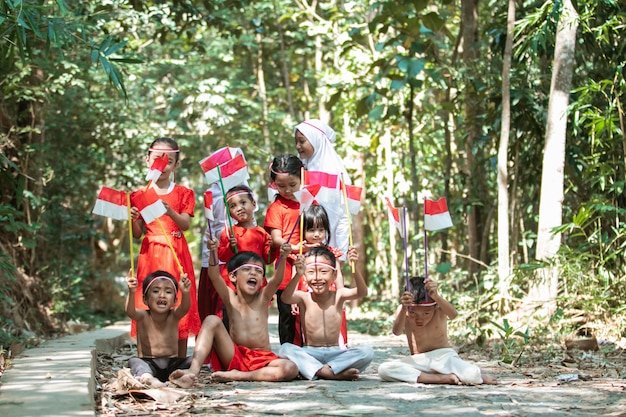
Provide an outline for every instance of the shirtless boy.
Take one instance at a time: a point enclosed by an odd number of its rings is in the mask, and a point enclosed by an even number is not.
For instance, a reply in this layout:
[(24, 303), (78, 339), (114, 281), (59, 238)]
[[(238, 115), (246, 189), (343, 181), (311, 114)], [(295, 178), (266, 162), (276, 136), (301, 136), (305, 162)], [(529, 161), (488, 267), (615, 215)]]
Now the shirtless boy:
[[(358, 271), (354, 273), (355, 288), (341, 287), (332, 292), (329, 288), (337, 277), (336, 258), (327, 248), (321, 246), (310, 249), (304, 256), (300, 255), (295, 263), (296, 273), (282, 294), (282, 301), (289, 304), (298, 304), (304, 338), (304, 346), (300, 347), (290, 343), (281, 344), (279, 355), (288, 358), (297, 364), (300, 374), (308, 380), (318, 379), (356, 380), (373, 359), (373, 349), (368, 346), (360, 346), (343, 350), (338, 344), (343, 308), (346, 301), (363, 298), (368, 292), (364, 279)], [(303, 274), (311, 292), (297, 290), (298, 281)], [(348, 261), (354, 261), (358, 259), (356, 248), (350, 247), (348, 251)]]
[(464, 384), (497, 384), (496, 378), (490, 375), (482, 374), (480, 368), (461, 359), (455, 350), (450, 347), (447, 331), (447, 319), (454, 319), (458, 313), (452, 304), (439, 295), (437, 288), (437, 283), (431, 279), (424, 280), (418, 276), (411, 279), (413, 292), (405, 291), (401, 298), (401, 304), (398, 308), (393, 327), (394, 335), (406, 334), (411, 356), (406, 358), (382, 363), (378, 369), (378, 374), (383, 381), (401, 381), (410, 383), (443, 384), (459, 385)]
[[(265, 275), (265, 265), (263, 260), (258, 254), (251, 252), (240, 252), (230, 259), (227, 266), (235, 290), (230, 289), (221, 277), (217, 263), (209, 265), (209, 277), (225, 306), (229, 319), (230, 335), (219, 316), (211, 315), (204, 320), (196, 342), (190, 368), (185, 371), (175, 371), (170, 379), (178, 385), (187, 388), (194, 384), (206, 358), (211, 354), (211, 363), (214, 370), (210, 378), (217, 382), (240, 381), (291, 381), (299, 374), (295, 364), (289, 360), (280, 358), (271, 351), (268, 326), (269, 304), (282, 280), (286, 260), (293, 247), (287, 243), (281, 246), (281, 259), (273, 278), (262, 288)], [(209, 239), (208, 245), (211, 252), (217, 257), (218, 239)]]
[(135, 295), (138, 285), (137, 278), (129, 274), (127, 281), (129, 292), (126, 301), (126, 314), (137, 323), (137, 342), (138, 358), (129, 358), (129, 365), (132, 375), (147, 385), (155, 387), (163, 386), (172, 371), (179, 369), (188, 369), (191, 363), (191, 357), (178, 358), (178, 325), (180, 320), (188, 311), (190, 307), (190, 291), (191, 283), (186, 274), (182, 274), (180, 280), (180, 288), (182, 296), (180, 305), (174, 309), (178, 287), (175, 279), (170, 273), (163, 271), (155, 271), (145, 278), (142, 285), (143, 299), (149, 310), (135, 309)]

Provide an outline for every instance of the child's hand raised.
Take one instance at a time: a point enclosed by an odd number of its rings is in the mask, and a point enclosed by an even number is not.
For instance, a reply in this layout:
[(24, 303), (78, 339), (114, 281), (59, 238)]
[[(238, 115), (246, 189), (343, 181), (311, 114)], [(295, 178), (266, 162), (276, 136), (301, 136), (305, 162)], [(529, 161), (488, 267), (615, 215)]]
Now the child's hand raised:
[(181, 293), (185, 294), (190, 292), (191, 285), (191, 281), (188, 278), (187, 274), (183, 273), (180, 278), (179, 283), (179, 287), (181, 291)]
[(294, 260), (294, 265), (296, 272), (294, 276), (294, 278), (298, 279), (302, 276), (304, 275), (306, 266), (305, 264), (305, 260), (304, 255), (297, 255), (295, 262)]
[(347, 254), (348, 261), (352, 262), (356, 262), (358, 259), (359, 258), (357, 248), (354, 246), (350, 246)]
[(286, 242), (282, 244), (280, 248), (280, 253), (281, 257), (285, 257), (289, 255), (290, 254), (292, 250), (292, 246), (290, 243)]
[(213, 251), (218, 249), (219, 243), (219, 241), (215, 238), (212, 237), (208, 232), (204, 233), (206, 234), (208, 238), (207, 241), (207, 248), (209, 251)]
[(408, 308), (414, 302), (414, 298), (412, 293), (408, 291), (405, 291), (402, 295), (400, 300), (402, 305)]
[(429, 278), (424, 281), (424, 287), (427, 292), (429, 297), (434, 298), (440, 297), (439, 296), (437, 289), (438, 287), (436, 281), (433, 280)]
[(127, 281), (127, 285), (130, 292), (135, 292), (138, 286), (138, 281), (136, 277), (135, 277), (131, 274), (131, 270), (129, 270), (126, 281)]

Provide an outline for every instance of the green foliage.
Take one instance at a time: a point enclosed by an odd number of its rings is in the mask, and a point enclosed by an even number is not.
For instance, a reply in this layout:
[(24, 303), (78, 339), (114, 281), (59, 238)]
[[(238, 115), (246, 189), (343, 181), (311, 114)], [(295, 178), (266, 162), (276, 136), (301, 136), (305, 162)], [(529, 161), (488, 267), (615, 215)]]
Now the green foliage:
[(530, 328), (526, 326), (526, 330), (522, 332), (516, 329), (510, 325), (508, 320), (504, 318), (501, 325), (493, 321), (490, 322), (497, 330), (500, 337), (501, 359), (504, 363), (508, 363), (515, 366), (519, 361), (530, 341)]

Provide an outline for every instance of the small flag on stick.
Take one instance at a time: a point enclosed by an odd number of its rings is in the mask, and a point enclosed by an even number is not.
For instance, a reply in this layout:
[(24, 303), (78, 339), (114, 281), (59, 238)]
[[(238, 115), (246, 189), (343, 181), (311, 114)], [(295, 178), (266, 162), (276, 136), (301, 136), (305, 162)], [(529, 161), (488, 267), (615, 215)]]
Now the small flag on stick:
[(225, 193), (231, 188), (244, 182), (250, 177), (247, 168), (247, 164), (242, 153), (232, 156), (229, 148), (224, 148), (199, 162), (205, 174), (205, 178), (208, 184), (212, 184), (219, 181), (223, 184), (223, 193)]
[(335, 174), (331, 174), (319, 171), (304, 171), (302, 178), (302, 185), (306, 187), (307, 186), (315, 185), (320, 187), (315, 194), (315, 198), (319, 204), (324, 206), (328, 210), (340, 205), (340, 195), (341, 191), (339, 187), (339, 176)]
[(151, 166), (151, 167), (146, 176), (146, 181), (153, 182), (157, 181), (167, 165), (169, 160), (167, 153), (164, 153), (161, 157), (155, 158)]
[(94, 207), (92, 213), (118, 220), (128, 220), (127, 196), (125, 192), (116, 190), (103, 186), (99, 193)]
[(319, 204), (316, 197), (322, 187), (319, 185), (309, 185), (307, 186), (303, 186), (299, 191), (295, 191), (293, 194), (296, 199), (300, 204), (300, 213), (302, 213), (308, 209), (311, 205), (315, 204)]
[(154, 191), (150, 189), (146, 191), (141, 191), (133, 194), (133, 199), (132, 203), (140, 212), (145, 223), (148, 224), (165, 214), (167, 210), (162, 202)]
[(211, 191), (207, 190), (204, 194), (204, 213), (205, 217), (209, 220), (214, 221), (213, 206), (213, 195)]
[(348, 210), (350, 214), (354, 215), (358, 214), (359, 210), (360, 210), (362, 193), (363, 189), (361, 187), (350, 185), (344, 184), (345, 193), (345, 197), (347, 204)]
[(443, 197), (436, 201), (425, 199), (424, 204), (424, 226), (425, 230), (433, 231), (448, 228), (453, 226), (450, 214), (447, 207), (446, 198)]
[(389, 198), (385, 196), (386, 204), (388, 209), (390, 222), (396, 226), (402, 238), (405, 236), (405, 228), (403, 224), (403, 218), (401, 218), (398, 208), (394, 207), (391, 202)]

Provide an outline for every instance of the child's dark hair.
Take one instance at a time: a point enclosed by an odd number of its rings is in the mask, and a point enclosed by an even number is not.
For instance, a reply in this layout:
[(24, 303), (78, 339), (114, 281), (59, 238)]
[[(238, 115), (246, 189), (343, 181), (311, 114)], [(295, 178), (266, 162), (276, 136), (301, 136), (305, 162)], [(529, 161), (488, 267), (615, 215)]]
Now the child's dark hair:
[(314, 257), (326, 257), (330, 263), (333, 268), (336, 268), (336, 258), (334, 254), (330, 250), (324, 246), (320, 246), (309, 249), (304, 255), (305, 258)]
[(287, 174), (296, 176), (299, 178), (303, 167), (303, 163), (297, 156), (290, 154), (283, 154), (275, 157), (272, 162), (270, 166), (270, 177), (273, 182), (276, 178), (277, 174)]
[(158, 270), (151, 273), (143, 280), (142, 287), (142, 291), (144, 298), (152, 282), (157, 279), (162, 279), (171, 280), (174, 286), (175, 292), (178, 292), (178, 285), (175, 277), (170, 273), (162, 270)]
[[(158, 138), (152, 142), (149, 148), (148, 155), (155, 149), (152, 148), (158, 148), (159, 143), (160, 144), (164, 144), (171, 148), (173, 150), (179, 151), (179, 146), (176, 141), (168, 137), (160, 137)], [(175, 152), (175, 160), (178, 161), (179, 159), (179, 152)]]
[(406, 289), (413, 295), (413, 304), (419, 304), (424, 303), (427, 299), (427, 293), (425, 287), (424, 280), (425, 282), (425, 277), (421, 276), (412, 276), (409, 281), (409, 288)]
[(243, 194), (241, 193), (246, 193), (252, 202), (256, 202), (255, 201), (252, 190), (247, 186), (242, 184), (234, 186), (227, 191), (226, 195), (227, 201), (229, 195), (234, 193)]
[(252, 261), (259, 264), (263, 266), (263, 275), (265, 278), (265, 262), (261, 256), (254, 252), (248, 251), (244, 251), (236, 254), (228, 261), (227, 265), (227, 269), (229, 273), (233, 271), (241, 266), (246, 263)]
[(325, 240), (324, 244), (327, 245), (331, 238), (330, 223), (328, 215), (326, 211), (323, 206), (314, 204), (308, 208), (304, 211), (303, 216), (303, 225), (304, 231), (314, 228), (324, 228), (326, 232)]

